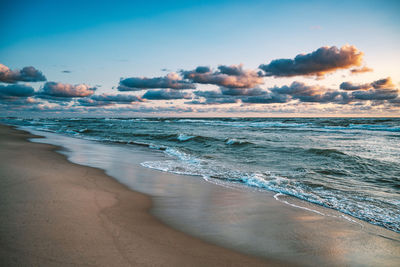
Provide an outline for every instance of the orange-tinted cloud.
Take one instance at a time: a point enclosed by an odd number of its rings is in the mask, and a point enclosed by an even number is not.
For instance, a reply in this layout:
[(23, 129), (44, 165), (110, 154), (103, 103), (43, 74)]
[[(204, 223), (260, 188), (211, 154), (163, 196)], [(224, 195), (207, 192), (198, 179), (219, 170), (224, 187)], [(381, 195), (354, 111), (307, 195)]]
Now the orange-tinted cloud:
[(377, 89), (391, 89), (395, 88), (395, 86), (392, 81), (391, 77), (387, 77), (370, 83), (360, 84), (354, 84), (350, 82), (344, 82), (340, 84), (340, 89), (350, 91), (360, 90)]
[(351, 93), (352, 98), (359, 100), (371, 100), (375, 101), (382, 100), (392, 100), (396, 99), (399, 95), (399, 89), (396, 89), (392, 81), (391, 77), (387, 77), (370, 83), (360, 84), (353, 84), (350, 82), (344, 82), (340, 85), (340, 89), (350, 91), (355, 91)]
[(263, 70), (265, 76), (283, 77), (300, 76), (316, 76), (321, 78), (326, 74), (334, 72), (341, 69), (348, 69), (348, 68), (361, 66), (363, 58), (363, 52), (359, 51), (355, 46), (345, 45), (339, 49), (335, 46), (328, 46), (322, 47), (311, 53), (298, 55), (293, 59), (281, 59), (273, 60), (268, 64), (263, 64), (258, 67)]
[(364, 66), (360, 68), (355, 68), (350, 70), (351, 74), (358, 74), (362, 73), (371, 72), (373, 71), (373, 69), (366, 66)]

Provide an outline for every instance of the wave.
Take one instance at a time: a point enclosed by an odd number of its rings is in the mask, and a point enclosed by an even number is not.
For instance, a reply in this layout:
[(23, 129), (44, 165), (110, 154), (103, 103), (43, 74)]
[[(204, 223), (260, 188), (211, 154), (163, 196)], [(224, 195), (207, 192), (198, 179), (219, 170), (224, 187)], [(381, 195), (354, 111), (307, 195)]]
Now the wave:
[(226, 145), (236, 146), (240, 146), (245, 145), (253, 144), (253, 143), (246, 141), (245, 141), (234, 139), (228, 138), (230, 139), (226, 139), (225, 142)]
[(178, 140), (183, 142), (193, 138), (196, 136), (187, 135), (183, 134), (179, 134), (177, 137)]
[(90, 133), (94, 131), (92, 130), (90, 130), (86, 128), (84, 128), (77, 131), (80, 133)]

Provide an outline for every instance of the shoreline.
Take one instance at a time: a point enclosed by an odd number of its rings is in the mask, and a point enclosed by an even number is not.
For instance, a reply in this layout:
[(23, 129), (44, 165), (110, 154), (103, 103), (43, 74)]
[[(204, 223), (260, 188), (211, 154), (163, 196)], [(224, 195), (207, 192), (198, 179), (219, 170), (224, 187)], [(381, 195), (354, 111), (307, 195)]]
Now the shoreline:
[(277, 261), (262, 259), (246, 255), (204, 242), (167, 226), (149, 213), (152, 203), (150, 197), (133, 191), (110, 177), (102, 170), (79, 165), (69, 162), (65, 156), (55, 152), (61, 148), (52, 145), (29, 142), (28, 138), (41, 138), (8, 126), (0, 125), (1, 169), (1, 200), (0, 213), (2, 218), (8, 218), (0, 223), (0, 261), (3, 266), (58, 265), (133, 266), (137, 265), (168, 266), (180, 266), (184, 265), (199, 266), (209, 265), (234, 266), (252, 265), (256, 266), (281, 265)]
[[(379, 264), (394, 267), (399, 260), (400, 246), (399, 235), (383, 228), (355, 219), (353, 222), (344, 218), (342, 213), (287, 196), (280, 196), (277, 201), (273, 192), (259, 192), (242, 188), (228, 188), (208, 182), (198, 177), (167, 173), (143, 167), (139, 164), (145, 160), (166, 160), (164, 153), (150, 153), (147, 148), (102, 143), (50, 133), (27, 129), (35, 135), (42, 135), (46, 138), (28, 140), (33, 144), (55, 144), (54, 153), (63, 157), (67, 163), (90, 169), (94, 168), (127, 191), (148, 198), (149, 204), (144, 212), (166, 228), (199, 242), (254, 260), (250, 265), (301, 265), (305, 266), (322, 265), (336, 266), (345, 265), (358, 265), (373, 266)], [(215, 261), (210, 261), (211, 265), (232, 265), (232, 261), (219, 260), (225, 257), (215, 249), (211, 249)], [(121, 214), (114, 214), (108, 218), (118, 225), (121, 221), (120, 215), (129, 213), (127, 209), (121, 209)], [(192, 259), (183, 264), (204, 265)], [(176, 262), (164, 263), (160, 265), (176, 265)], [(241, 266), (246, 263), (233, 262)], [(295, 205), (287, 205), (286, 201)], [(149, 238), (155, 239), (150, 233)], [(317, 211), (312, 213), (308, 209)]]

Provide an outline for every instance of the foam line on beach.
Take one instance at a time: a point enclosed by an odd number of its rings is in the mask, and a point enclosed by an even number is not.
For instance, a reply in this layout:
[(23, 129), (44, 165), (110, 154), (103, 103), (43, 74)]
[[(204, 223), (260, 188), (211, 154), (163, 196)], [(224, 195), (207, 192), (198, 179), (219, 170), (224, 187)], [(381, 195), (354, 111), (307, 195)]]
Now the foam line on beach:
[(280, 199), (279, 196), (285, 196), (287, 195), (280, 193), (278, 193), (274, 195), (274, 198), (278, 201), (293, 207), (301, 209), (308, 211), (324, 216), (326, 216), (338, 218), (342, 218), (352, 223), (353, 223), (357, 224), (361, 226), (361, 228), (364, 228), (364, 225), (354, 220), (343, 214), (342, 214), (339, 216), (334, 215), (320, 212), (320, 211), (302, 206), (297, 205), (289, 202), (285, 200)]

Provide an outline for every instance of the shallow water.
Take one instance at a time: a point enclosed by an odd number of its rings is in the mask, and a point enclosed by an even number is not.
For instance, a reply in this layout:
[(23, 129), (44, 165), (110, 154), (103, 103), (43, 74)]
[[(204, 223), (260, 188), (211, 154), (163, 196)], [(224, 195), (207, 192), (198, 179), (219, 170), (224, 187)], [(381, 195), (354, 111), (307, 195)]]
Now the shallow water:
[(315, 119), (295, 118), (291, 119), (267, 118), (192, 119), (174, 118), (102, 118), (84, 119), (80, 118), (64, 119), (16, 119), (8, 118), (1, 121), (8, 123), (102, 142), (140, 145), (161, 151), (169, 157), (158, 160), (143, 160), (142, 166), (167, 172), (201, 176), (208, 182), (220, 184), (249, 187), (288, 195), (332, 209), (400, 233), (400, 119), (386, 118), (327, 118)]

